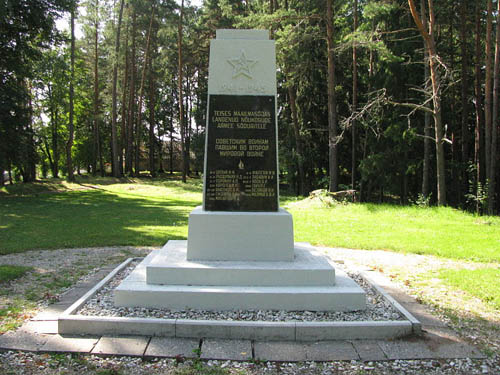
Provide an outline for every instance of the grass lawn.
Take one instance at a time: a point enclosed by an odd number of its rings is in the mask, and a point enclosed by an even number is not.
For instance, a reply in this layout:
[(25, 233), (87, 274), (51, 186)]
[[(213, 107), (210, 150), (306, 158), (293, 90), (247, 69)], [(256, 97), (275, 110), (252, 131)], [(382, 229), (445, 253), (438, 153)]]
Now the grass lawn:
[(480, 217), (448, 207), (435, 207), (425, 208), (414, 206), (401, 206), (381, 204), (353, 204), (311, 208), (307, 203), (288, 201), (287, 207), (294, 217), (295, 241), (309, 241), (315, 245), (361, 249), (375, 249), (433, 255), (455, 259), (463, 259), (487, 262), (500, 262), (500, 217)]
[(23, 312), (27, 309), (34, 307), (34, 303), (26, 300), (20, 296), (15, 298), (8, 304), (4, 306), (5, 295), (8, 294), (3, 286), (10, 281), (20, 278), (32, 269), (31, 267), (8, 265), (0, 265), (0, 335), (8, 330), (16, 328), (19, 324), (20, 318), (24, 318)]
[(484, 301), (500, 311), (500, 295), (499, 291), (500, 287), (500, 269), (488, 268), (481, 268), (483, 269), (469, 270), (442, 270), (439, 274), (439, 278), (443, 280), (446, 284), (458, 289), (462, 290)]
[(21, 193), (4, 191), (0, 198), (0, 254), (5, 254), (25, 251), (29, 249), (42, 249), (123, 245), (163, 245), (167, 240), (186, 238), (188, 213), (201, 202), (201, 184), (199, 180), (192, 181), (186, 186), (175, 180), (170, 181), (148, 180), (137, 182), (133, 180), (117, 183), (110, 179), (97, 179), (90, 182), (84, 179), (78, 184), (61, 184), (61, 190), (55, 190), (51, 184), (50, 189), (44, 192), (37, 186), (35, 194), (25, 193), (26, 187), (20, 185)]
[(0, 286), (2, 282), (3, 283), (13, 280), (22, 276), (32, 269), (29, 267), (20, 266), (12, 265), (0, 265)]
[[(57, 183), (21, 184), (0, 190), (0, 255), (34, 249), (123, 245), (150, 245), (159, 246), (171, 239), (186, 239), (188, 213), (201, 202), (202, 183), (195, 178), (185, 185), (178, 180), (142, 179), (116, 180), (109, 178), (81, 178), (77, 184)], [(283, 197), (281, 203), (294, 217), (295, 240), (310, 242), (315, 245), (367, 249), (380, 249), (486, 262), (500, 262), (500, 217), (479, 217), (448, 207), (421, 208), (414, 206), (381, 205), (373, 204), (342, 204), (325, 207), (307, 199), (299, 200), (289, 197)]]
[[(60, 181), (8, 186), (0, 189), (0, 255), (36, 249), (44, 249), (123, 245), (145, 245), (160, 246), (170, 239), (186, 239), (189, 212), (201, 202), (202, 185), (200, 180), (194, 178), (184, 185), (178, 179), (137, 179), (81, 178), (73, 185)], [(500, 263), (500, 217), (480, 217), (447, 207), (422, 208), (414, 206), (379, 205), (373, 204), (336, 204), (328, 207), (314, 200), (282, 197), (281, 204), (293, 214), (294, 220), (295, 240), (310, 242), (315, 245), (364, 249), (381, 249), (400, 252), (434, 255), (446, 258), (470, 260), (487, 263)], [(500, 300), (499, 275), (496, 270), (470, 273), (466, 277), (474, 279), (475, 283), (463, 280), (464, 274), (442, 273), (440, 277), (446, 282), (487, 301), (494, 301), (496, 309)]]

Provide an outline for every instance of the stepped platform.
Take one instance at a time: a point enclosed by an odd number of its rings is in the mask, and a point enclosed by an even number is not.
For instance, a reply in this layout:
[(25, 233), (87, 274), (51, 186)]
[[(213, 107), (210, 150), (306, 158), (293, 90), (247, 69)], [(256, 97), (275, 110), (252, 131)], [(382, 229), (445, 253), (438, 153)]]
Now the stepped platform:
[(227, 310), (253, 309), (329, 311), (351, 311), (364, 309), (366, 302), (365, 293), (355, 282), (342, 272), (336, 272), (333, 266), (326, 257), (318, 253), (311, 245), (304, 243), (295, 244), (293, 262), (281, 261), (274, 262), (264, 261), (191, 261), (186, 258), (187, 241), (169, 241), (161, 251), (152, 253), (142, 261), (132, 273), (116, 288), (114, 296), (115, 305), (125, 307), (137, 306), (174, 309)]

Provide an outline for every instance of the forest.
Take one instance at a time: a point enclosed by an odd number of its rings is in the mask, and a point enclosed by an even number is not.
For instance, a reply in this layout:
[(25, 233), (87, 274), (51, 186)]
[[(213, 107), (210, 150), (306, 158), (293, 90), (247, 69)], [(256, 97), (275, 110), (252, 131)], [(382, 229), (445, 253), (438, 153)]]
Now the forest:
[(279, 161), (281, 190), (302, 196), (320, 188), (330, 191), (355, 190), (360, 201), (426, 205), (447, 205), (482, 214), (500, 213), (499, 154), (500, 0), (205, 0), (193, 3), (187, 0), (0, 0), (0, 186), (50, 177), (73, 180), (77, 174), (124, 176), (158, 176), (179, 173), (183, 180), (202, 174), (206, 118), (209, 45), (218, 28), (253, 28), (269, 30), (277, 51)]

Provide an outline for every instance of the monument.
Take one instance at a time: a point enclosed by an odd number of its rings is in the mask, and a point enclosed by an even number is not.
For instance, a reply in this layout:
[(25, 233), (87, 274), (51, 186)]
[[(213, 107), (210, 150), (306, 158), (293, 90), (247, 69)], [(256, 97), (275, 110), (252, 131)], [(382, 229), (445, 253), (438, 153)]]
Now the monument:
[(264, 30), (218, 30), (216, 39), (211, 42), (209, 67), (207, 131), (205, 154), (203, 206), (194, 211), (189, 217), (188, 250), (187, 258), (191, 260), (292, 261), (294, 256), (293, 245), (293, 225), (291, 215), (279, 208), (278, 183), (276, 101), (276, 70), (274, 41), (269, 40), (268, 32)]
[(343, 273), (337, 272), (327, 258), (308, 244), (294, 244), (292, 215), (279, 207), (279, 183), (278, 179), (275, 46), (266, 30), (217, 30), (216, 39), (211, 41), (209, 67), (207, 123), (205, 153), (203, 205), (190, 212), (187, 241), (170, 241), (158, 252), (153, 252), (116, 288), (114, 297), (116, 306), (161, 307), (175, 309), (229, 310), (250, 309), (339, 311), (365, 309), (365, 295), (362, 289)]

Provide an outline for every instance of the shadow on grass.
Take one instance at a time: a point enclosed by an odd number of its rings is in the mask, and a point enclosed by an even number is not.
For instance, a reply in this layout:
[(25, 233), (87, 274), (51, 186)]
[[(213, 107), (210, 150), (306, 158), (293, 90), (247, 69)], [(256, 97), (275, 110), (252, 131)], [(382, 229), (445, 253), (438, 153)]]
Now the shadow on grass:
[[(137, 177), (124, 177), (116, 178), (107, 176), (105, 177), (86, 175), (75, 176), (75, 184), (84, 189), (99, 189), (99, 186), (106, 186), (118, 184), (131, 184), (138, 183), (148, 185), (166, 187), (177, 187), (189, 192), (200, 192), (202, 189), (202, 179), (196, 176), (188, 177), (187, 183), (182, 183), (181, 176), (178, 174), (171, 175), (167, 174), (163, 174), (158, 177), (143, 176)], [(7, 197), (33, 195), (52, 193), (56, 193), (74, 190), (74, 187), (69, 187), (65, 184), (66, 180), (62, 178), (50, 178), (48, 179), (43, 179), (28, 183), (24, 183), (6, 184), (0, 188), (0, 197)]]
[(386, 211), (390, 209), (394, 210), (399, 208), (402, 206), (393, 205), (386, 203), (377, 204), (371, 203), (367, 203), (363, 205), (367, 212), (374, 213), (384, 211)]
[(40, 180), (26, 184), (22, 183), (18, 183), (10, 185), (4, 185), (0, 190), (0, 197), (20, 196), (41, 194), (44, 193), (54, 193), (69, 190), (61, 183), (65, 180), (59, 179), (51, 179), (49, 180)]
[(101, 190), (90, 190), (92, 191), (66, 192), (38, 196), (14, 197), (0, 200), (0, 239), (0, 255), (32, 249), (47, 249), (71, 247), (110, 246), (115, 245), (160, 246), (170, 239), (185, 239), (187, 235), (187, 225), (189, 212), (200, 203), (194, 200), (175, 199), (175, 197), (151, 198), (130, 194), (115, 194)]
[(183, 192), (201, 192), (202, 188), (202, 180), (199, 178), (188, 178), (187, 183), (183, 183), (180, 178), (172, 177), (173, 178), (157, 177), (154, 178), (150, 177), (143, 176), (139, 177), (133, 177), (129, 178), (125, 177), (121, 178), (113, 178), (109, 177), (101, 178), (83, 178), (78, 180), (77, 183), (84, 188), (93, 189), (99, 189), (99, 186), (105, 186), (117, 184), (134, 184), (138, 183), (143, 185), (147, 185), (159, 187), (165, 187), (182, 189)]
[(180, 188), (184, 191), (189, 192), (200, 192), (203, 187), (203, 180), (200, 178), (188, 178), (187, 183), (183, 183), (180, 179), (174, 178), (170, 179), (160, 178), (141, 178), (140, 182), (149, 185), (167, 187), (175, 187)]
[(77, 177), (75, 181), (78, 185), (86, 186), (85, 184), (103, 185), (104, 186), (121, 183), (134, 183), (134, 178), (122, 177), (118, 178), (112, 177), (98, 177), (83, 175)]

